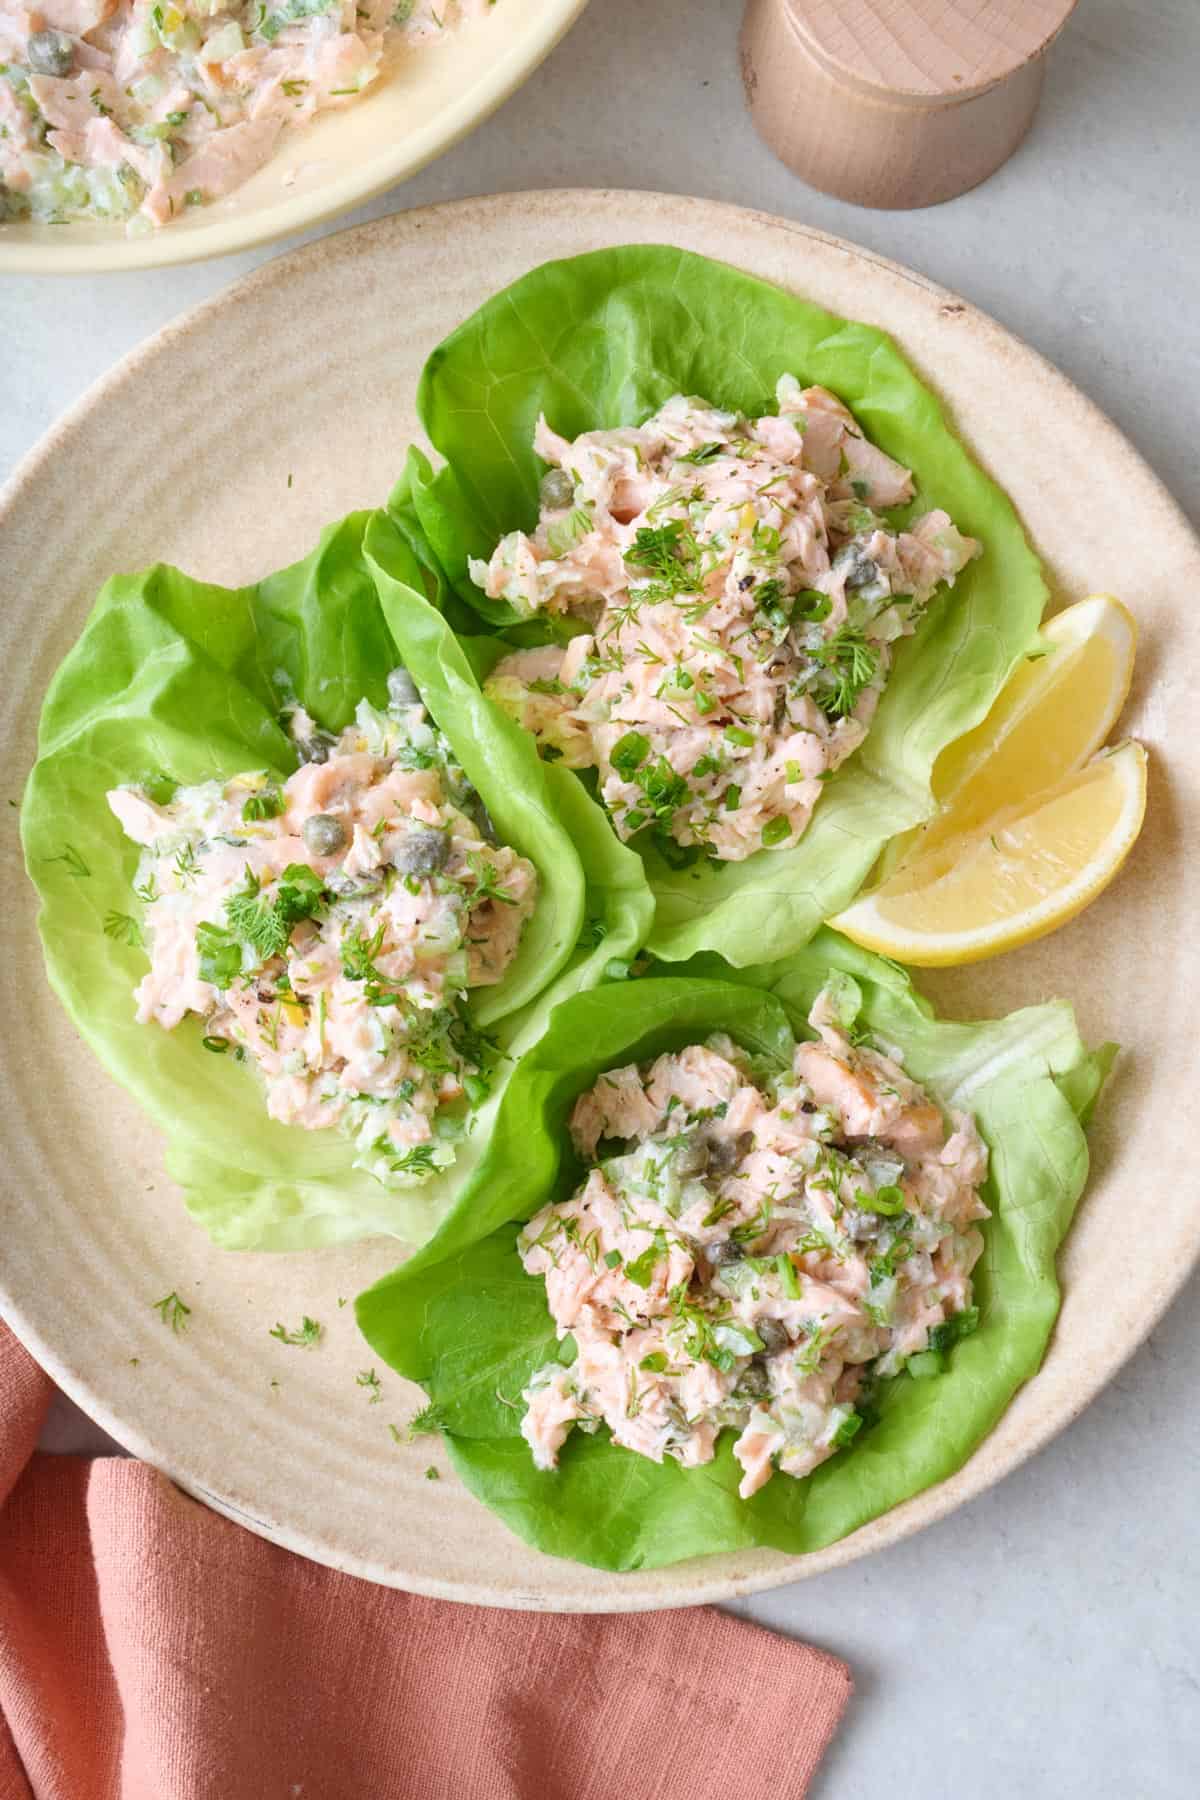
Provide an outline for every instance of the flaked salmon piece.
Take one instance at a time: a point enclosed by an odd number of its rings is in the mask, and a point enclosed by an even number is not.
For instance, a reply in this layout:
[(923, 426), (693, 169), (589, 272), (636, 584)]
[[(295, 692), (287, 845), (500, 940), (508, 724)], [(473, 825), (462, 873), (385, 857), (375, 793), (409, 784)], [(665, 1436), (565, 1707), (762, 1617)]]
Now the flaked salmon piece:
[(747, 1428), (734, 1444), (733, 1453), (743, 1470), (743, 1476), (738, 1489), (739, 1497), (746, 1499), (750, 1497), (768, 1482), (774, 1472), (773, 1459), (783, 1447), (785, 1440), (783, 1432), (778, 1429), (768, 1430)]
[(521, 1423), (522, 1434), (530, 1445), (536, 1466), (544, 1470), (556, 1467), (558, 1453), (565, 1441), (571, 1427), (581, 1414), (566, 1370), (560, 1370), (533, 1395)]
[(36, 29), (51, 29), (82, 38), (113, 17), (118, 10), (119, 0), (38, 0), (37, 6), (29, 10), (40, 22)]
[(729, 1103), (745, 1081), (737, 1066), (710, 1047), (692, 1045), (677, 1053), (661, 1057), (652, 1065), (647, 1090), (648, 1097), (660, 1116), (665, 1116), (671, 1101), (675, 1100), (691, 1111), (709, 1110)]
[(25, 50), (29, 36), (40, 27), (40, 18), (23, 9), (10, 10), (8, 0), (0, 8), (0, 58), (18, 60)]
[(805, 447), (804, 436), (793, 421), (782, 415), (766, 415), (755, 422), (754, 434), (775, 459), (782, 463), (791, 464), (798, 462), (802, 459)]
[(110, 117), (90, 119), (84, 132), (83, 159), (94, 165), (118, 169), (124, 164), (132, 168), (147, 185), (164, 178), (167, 167), (161, 145), (147, 146), (134, 143), (121, 132)]
[(106, 72), (90, 71), (68, 78), (32, 74), (28, 84), (29, 91), (49, 126), (66, 131), (82, 133), (113, 111), (118, 101), (118, 88), (112, 76)]
[(915, 1157), (927, 1151), (941, 1151), (945, 1136), (944, 1124), (940, 1109), (931, 1102), (905, 1108), (879, 1131), (881, 1140), (900, 1150), (908, 1157)]
[(559, 467), (572, 447), (570, 441), (552, 430), (543, 414), (539, 413), (533, 436), (533, 446), (537, 454), (547, 463)]
[(275, 118), (245, 120), (217, 130), (180, 163), (167, 187), (169, 194), (179, 203), (185, 203), (189, 194), (198, 194), (207, 199), (218, 198), (234, 190), (271, 157), (280, 128), (280, 121)]
[(879, 1134), (887, 1116), (876, 1086), (866, 1073), (842, 1061), (824, 1045), (807, 1043), (799, 1046), (795, 1056), (795, 1072), (811, 1089), (815, 1100), (821, 1105), (831, 1107), (838, 1116), (844, 1136), (865, 1137)]
[(143, 846), (149, 845), (171, 828), (171, 816), (136, 789), (119, 788), (111, 791), (107, 797), (109, 806), (128, 838)]
[(570, 1127), (572, 1137), (580, 1152), (591, 1156), (601, 1138), (631, 1138), (645, 1135), (655, 1127), (663, 1115), (663, 1107), (649, 1097), (637, 1068), (630, 1067), (609, 1073), (577, 1101), (571, 1116)]
[(872, 507), (889, 507), (907, 503), (914, 495), (911, 473), (855, 431), (846, 431), (841, 444), (841, 450), (848, 469), (846, 480), (858, 497)]

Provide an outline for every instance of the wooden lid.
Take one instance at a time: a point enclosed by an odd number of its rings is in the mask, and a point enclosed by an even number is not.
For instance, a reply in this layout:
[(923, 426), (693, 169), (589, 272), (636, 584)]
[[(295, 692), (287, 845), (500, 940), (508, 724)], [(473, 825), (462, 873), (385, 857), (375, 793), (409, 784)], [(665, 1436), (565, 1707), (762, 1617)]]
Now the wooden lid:
[(892, 102), (908, 99), (925, 103), (974, 96), (1005, 80), (1046, 48), (1063, 27), (1077, 0), (788, 0), (792, 19), (807, 48), (834, 78)]

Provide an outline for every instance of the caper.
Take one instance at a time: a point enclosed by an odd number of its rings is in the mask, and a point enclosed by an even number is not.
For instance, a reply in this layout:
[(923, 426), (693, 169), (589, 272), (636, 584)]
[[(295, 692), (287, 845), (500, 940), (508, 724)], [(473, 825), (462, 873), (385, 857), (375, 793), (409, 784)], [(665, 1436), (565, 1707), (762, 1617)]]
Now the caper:
[(678, 1147), (674, 1156), (674, 1170), (682, 1179), (702, 1175), (709, 1165), (710, 1150), (708, 1144), (698, 1137), (694, 1137), (684, 1144)]
[(834, 560), (834, 569), (839, 572), (845, 570), (845, 587), (850, 590), (857, 590), (874, 582), (878, 577), (878, 567), (875, 561), (865, 555), (857, 544), (851, 543), (843, 547)]
[(564, 470), (555, 468), (548, 471), (540, 485), (540, 495), (542, 506), (548, 510), (561, 510), (571, 506), (574, 499), (574, 485), (570, 477)]
[(323, 765), (328, 761), (328, 757), (336, 742), (335, 738), (330, 734), (317, 730), (310, 736), (296, 739), (296, 748), (301, 761), (307, 764)]
[(855, 562), (846, 578), (846, 586), (850, 589), (859, 589), (873, 583), (878, 577), (878, 566), (872, 558), (860, 557)]
[(395, 708), (404, 708), (420, 703), (420, 697), (416, 684), (407, 669), (399, 665), (389, 673), (387, 679), (387, 688), (389, 705)]
[(715, 1139), (710, 1141), (708, 1170), (710, 1174), (722, 1175), (730, 1171), (738, 1161), (735, 1143), (728, 1139)]
[(27, 41), (27, 53), (29, 65), (36, 73), (61, 78), (70, 74), (75, 64), (75, 46), (71, 38), (64, 33), (54, 30), (43, 30), (30, 35)]
[(346, 839), (345, 827), (338, 818), (329, 814), (315, 814), (305, 820), (301, 830), (305, 844), (310, 853), (317, 856), (331, 856), (344, 846)]
[(393, 854), (393, 864), (400, 874), (421, 877), (430, 876), (443, 868), (450, 854), (450, 840), (445, 832), (434, 829), (418, 829), (409, 833)]
[(752, 1131), (744, 1131), (735, 1138), (714, 1138), (709, 1141), (709, 1171), (720, 1174), (727, 1173), (736, 1167), (753, 1149), (754, 1139)]
[(708, 1245), (706, 1251), (710, 1264), (716, 1268), (733, 1264), (742, 1260), (745, 1254), (744, 1246), (735, 1240), (729, 1239)]
[(754, 1328), (768, 1354), (773, 1354), (785, 1349), (790, 1345), (791, 1340), (785, 1326), (777, 1319), (766, 1317), (755, 1321)]
[(765, 1395), (769, 1387), (769, 1378), (767, 1370), (760, 1362), (752, 1361), (741, 1374), (737, 1383), (737, 1389), (740, 1394), (753, 1398)]
[(906, 1165), (903, 1158), (893, 1147), (876, 1138), (868, 1136), (848, 1137), (844, 1141), (846, 1151), (861, 1165), (873, 1188), (876, 1188), (898, 1182), (904, 1177)]

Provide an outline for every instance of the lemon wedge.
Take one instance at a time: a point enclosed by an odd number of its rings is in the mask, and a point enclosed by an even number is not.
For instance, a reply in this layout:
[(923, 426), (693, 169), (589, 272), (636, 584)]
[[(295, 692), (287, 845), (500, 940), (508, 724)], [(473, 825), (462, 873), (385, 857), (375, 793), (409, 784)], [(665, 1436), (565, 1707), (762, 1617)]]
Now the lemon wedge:
[(943, 966), (977, 961), (1035, 940), (1072, 919), (1112, 881), (1136, 839), (1145, 814), (1147, 758), (1143, 746), (1127, 741), (972, 832), (947, 839), (904, 865), (896, 874), (829, 922), (864, 947), (916, 966)]
[(1138, 632), (1131, 613), (1114, 596), (1094, 595), (1060, 612), (1043, 626), (1039, 651), (1018, 666), (981, 724), (948, 747), (935, 764), (931, 785), (940, 809), (932, 820), (893, 841), (879, 867), (886, 876), (950, 839), (978, 830), (988, 819), (1055, 784), (1084, 765), (1108, 738), (1129, 693)]

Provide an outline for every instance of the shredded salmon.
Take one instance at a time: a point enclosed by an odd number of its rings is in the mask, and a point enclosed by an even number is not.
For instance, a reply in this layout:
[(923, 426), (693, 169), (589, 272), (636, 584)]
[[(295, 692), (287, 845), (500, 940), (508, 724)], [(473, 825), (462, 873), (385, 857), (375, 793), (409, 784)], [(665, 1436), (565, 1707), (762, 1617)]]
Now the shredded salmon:
[(602, 797), (622, 838), (653, 841), (668, 860), (740, 860), (762, 849), (788, 849), (802, 836), (827, 780), (865, 738), (888, 676), (895, 642), (914, 632), (935, 590), (953, 581), (981, 547), (936, 509), (900, 526), (885, 513), (914, 499), (911, 473), (871, 442), (837, 397), (784, 376), (777, 387), (778, 413), (751, 419), (678, 395), (641, 426), (589, 432), (570, 442), (539, 420), (533, 446), (549, 466), (537, 529), (506, 535), (487, 562), (471, 562), (474, 582), (527, 618), (568, 618), (580, 628), (570, 640), (516, 652), (497, 663), (487, 689), (540, 742), (543, 756), (599, 772)]
[(578, 1152), (594, 1166), (570, 1199), (543, 1207), (519, 1234), (525, 1271), (542, 1279), (559, 1337), (574, 1339), (574, 1361), (543, 1366), (526, 1388), (522, 1430), (539, 1467), (553, 1469), (571, 1431), (606, 1426), (617, 1444), (659, 1462), (668, 1455), (687, 1467), (711, 1461), (722, 1428), (734, 1429), (742, 1498), (751, 1496), (777, 1471), (799, 1479), (831, 1456), (859, 1430), (872, 1382), (896, 1375), (912, 1357), (966, 1333), (974, 1323), (970, 1274), (981, 1252), (987, 1153), (969, 1114), (949, 1121), (888, 1051), (852, 1039), (839, 1020), (836, 987), (820, 994), (809, 1017), (817, 1039), (797, 1046), (792, 1067), (770, 1085), (753, 1077), (741, 1052), (725, 1037), (604, 1074), (576, 1103), (570, 1125)]

